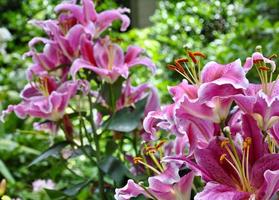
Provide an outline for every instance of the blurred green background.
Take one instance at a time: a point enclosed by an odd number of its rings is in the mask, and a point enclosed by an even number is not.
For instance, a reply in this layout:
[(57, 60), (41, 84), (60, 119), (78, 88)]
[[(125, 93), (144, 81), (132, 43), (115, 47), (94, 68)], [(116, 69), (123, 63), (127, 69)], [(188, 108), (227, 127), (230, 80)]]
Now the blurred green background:
[[(115, 24), (112, 28), (114, 31), (113, 36), (124, 48), (133, 43), (146, 49), (146, 53), (151, 57), (158, 67), (157, 75), (151, 79), (142, 69), (137, 68), (136, 82), (150, 81), (158, 87), (163, 102), (169, 102), (167, 86), (177, 84), (182, 78), (166, 68), (167, 64), (172, 63), (174, 59), (184, 56), (184, 44), (195, 51), (200, 51), (207, 55), (204, 64), (208, 61), (213, 60), (222, 63), (227, 63), (239, 58), (244, 62), (246, 57), (250, 56), (257, 45), (261, 45), (265, 55), (278, 54), (279, 38), (279, 0), (268, 0), (264, 1), (258, 0), (208, 0), (187, 0), (183, 1), (173, 0), (155, 0), (156, 11), (149, 17), (149, 13), (145, 15), (138, 11), (139, 7), (135, 5), (136, 0), (126, 1), (98, 0), (96, 8), (99, 11), (120, 6), (130, 6), (133, 12), (141, 14), (136, 16), (132, 14), (133, 25), (126, 33), (118, 34), (119, 24)], [(63, 162), (59, 162), (54, 158), (47, 162), (31, 168), (27, 167), (31, 160), (43, 150), (47, 148), (51, 139), (48, 135), (32, 131), (31, 119), (21, 120), (11, 115), (5, 124), (0, 123), (0, 180), (4, 177), (8, 180), (9, 194), (13, 197), (20, 197), (24, 199), (43, 199), (47, 197), (42, 194), (32, 192), (32, 182), (39, 178), (50, 178), (60, 185), (73, 181), (70, 172), (65, 169)], [(19, 102), (19, 93), (26, 82), (25, 71), (32, 60), (22, 60), (22, 54), (28, 50), (27, 42), (34, 36), (44, 35), (41, 31), (27, 24), (29, 19), (40, 19), (55, 18), (54, 7), (60, 0), (0, 0), (0, 110), (6, 108), (8, 104)], [(72, 162), (75, 168), (92, 173), (86, 163), (78, 162)], [(91, 189), (85, 189), (77, 199), (87, 199)], [(151, 22), (144, 25), (139, 24), (141, 17), (149, 18)], [(257, 75), (252, 72), (249, 76), (257, 82)]]

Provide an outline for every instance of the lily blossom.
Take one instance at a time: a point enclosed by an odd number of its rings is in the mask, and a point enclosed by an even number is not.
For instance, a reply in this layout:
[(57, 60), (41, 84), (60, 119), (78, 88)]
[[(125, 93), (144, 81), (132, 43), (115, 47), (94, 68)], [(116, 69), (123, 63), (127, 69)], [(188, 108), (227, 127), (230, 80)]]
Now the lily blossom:
[(141, 184), (138, 184), (131, 180), (128, 181), (127, 185), (122, 188), (116, 189), (115, 200), (128, 200), (141, 194), (148, 198), (153, 199), (168, 200), (172, 199), (173, 200), (190, 200), (191, 188), (194, 176), (194, 172), (190, 172), (184, 176), (180, 177), (178, 171), (179, 173), (178, 167), (174, 165), (168, 165), (165, 171), (155, 176), (153, 176), (148, 179), (149, 187), (147, 188)]
[(76, 59), (72, 65), (70, 71), (71, 75), (75, 80), (76, 74), (79, 70), (84, 68), (91, 70), (100, 76), (100, 78), (110, 83), (115, 82), (119, 76), (121, 76), (127, 79), (129, 74), (129, 69), (137, 65), (144, 65), (151, 69), (152, 72), (155, 73), (155, 66), (149, 58), (141, 56), (143, 49), (133, 46), (129, 46), (126, 54), (124, 55), (123, 51), (118, 45), (111, 42), (109, 38), (105, 38), (98, 41), (94, 45), (87, 42), (83, 44), (92, 49), (86, 49), (82, 59)]
[(234, 98), (236, 102), (239, 107), (243, 112), (251, 115), (257, 122), (262, 131), (267, 131), (274, 125), (279, 122), (279, 82), (277, 81), (268, 86), (273, 87), (273, 91), (272, 91), (271, 95), (267, 95), (267, 94), (263, 92), (260, 85), (251, 85), (244, 95), (236, 95)]
[(126, 8), (121, 8), (113, 10), (109, 10), (98, 13), (96, 12), (95, 7), (93, 1), (89, 0), (82, 0), (82, 5), (77, 5), (73, 3), (64, 2), (55, 7), (55, 12), (61, 13), (59, 18), (61, 26), (66, 30), (70, 27), (77, 23), (85, 27), (85, 32), (91, 34), (94, 38), (98, 37), (101, 33), (111, 25), (113, 21), (118, 20), (118, 19), (122, 21), (121, 31), (125, 31), (128, 27), (130, 23), (130, 18), (125, 14), (130, 12), (130, 10)]
[(21, 93), (22, 102), (17, 105), (9, 105), (7, 110), (3, 111), (1, 117), (3, 121), (5, 116), (9, 113), (14, 112), (18, 117), (23, 118), (27, 117), (28, 115), (34, 117), (40, 118), (52, 121), (57, 121), (63, 118), (65, 110), (68, 105), (69, 101), (76, 93), (79, 86), (79, 82), (68, 81), (63, 83), (59, 86), (51, 77), (45, 76), (40, 79), (39, 83), (31, 83), (25, 86), (25, 87)]
[(250, 115), (243, 115), (242, 132), (243, 141), (240, 148), (239, 144), (232, 140), (231, 142), (227, 139), (220, 137), (213, 139), (210, 143), (207, 148), (201, 149), (196, 149), (195, 154), (195, 162), (185, 157), (173, 157), (165, 158), (165, 161), (170, 162), (186, 163), (190, 168), (198, 172), (206, 183), (204, 190), (195, 196), (195, 200), (207, 200), (212, 198), (220, 200), (224, 198), (230, 200), (255, 198), (253, 199), (269, 200), (279, 189), (279, 154), (270, 154), (267, 149), (267, 145), (264, 141), (260, 130), (257, 126), (256, 122)]
[(146, 116), (149, 111), (157, 110), (159, 107), (159, 99), (157, 90), (152, 86), (148, 84), (142, 84), (135, 87), (134, 88), (131, 84), (130, 79), (128, 79), (123, 87), (121, 95), (116, 104), (116, 110), (119, 110), (125, 107), (132, 106), (138, 101), (148, 96), (148, 98), (145, 109), (145, 114)]
[(245, 74), (241, 66), (240, 59), (233, 62), (225, 65), (219, 64), (215, 62), (211, 62), (207, 63), (201, 72), (201, 78), (199, 84), (191, 85), (185, 80), (177, 86), (170, 88), (170, 93), (173, 95), (174, 99), (177, 103), (177, 110), (182, 110), (194, 116), (202, 119), (209, 120), (215, 123), (220, 123), (225, 120), (229, 113), (229, 110), (233, 101), (232, 96), (239, 94), (243, 94), (243, 92), (248, 86), (248, 81), (245, 77)]

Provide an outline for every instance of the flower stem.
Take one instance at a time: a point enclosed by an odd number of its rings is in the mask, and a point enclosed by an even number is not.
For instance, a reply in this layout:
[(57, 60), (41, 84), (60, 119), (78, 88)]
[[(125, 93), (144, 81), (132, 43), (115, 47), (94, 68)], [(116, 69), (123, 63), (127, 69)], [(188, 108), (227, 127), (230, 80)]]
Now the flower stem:
[[(93, 110), (93, 105), (92, 100), (90, 95), (88, 95), (89, 104), (90, 108), (90, 119), (89, 121), (92, 129), (93, 135), (93, 139), (95, 144), (96, 152), (96, 158), (98, 165), (100, 162), (100, 147), (98, 134), (97, 134), (95, 125), (94, 121)], [(98, 168), (98, 180), (100, 196), (101, 199), (104, 200), (106, 199), (104, 189), (104, 184), (103, 173), (99, 167)]]

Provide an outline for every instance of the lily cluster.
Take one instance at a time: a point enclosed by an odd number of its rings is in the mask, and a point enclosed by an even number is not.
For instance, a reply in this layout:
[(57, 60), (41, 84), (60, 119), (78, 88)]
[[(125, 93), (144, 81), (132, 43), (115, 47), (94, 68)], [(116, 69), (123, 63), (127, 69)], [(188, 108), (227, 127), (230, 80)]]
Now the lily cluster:
[[(31, 24), (37, 26), (45, 32), (46, 37), (35, 37), (29, 43), (29, 50), (23, 57), (31, 57), (33, 62), (27, 69), (27, 77), (28, 83), (20, 93), (21, 101), (18, 105), (9, 105), (0, 116), (3, 122), (8, 114), (14, 113), (20, 118), (32, 117), (34, 122), (34, 129), (55, 134), (50, 134), (54, 141), (62, 140), (55, 138), (57, 134), (66, 139), (62, 143), (70, 146), (69, 155), (64, 154), (66, 147), (60, 151), (62, 160), (70, 159), (73, 152), (80, 151), (98, 171), (98, 181), (95, 176), (92, 181), (96, 181), (99, 187), (97, 196), (106, 200), (104, 175), (99, 166), (102, 159), (107, 155), (100, 145), (100, 141), (104, 139), (104, 132), (108, 138), (120, 132), (131, 132), (135, 131), (144, 133), (141, 123), (144, 117), (148, 112), (159, 108), (159, 100), (157, 91), (150, 83), (142, 83), (138, 85), (131, 85), (138, 82), (131, 77), (130, 68), (141, 65), (147, 67), (154, 74), (156, 69), (152, 61), (145, 55), (142, 48), (132, 45), (128, 46), (127, 50), (123, 50), (118, 43), (112, 41), (120, 41), (109, 37), (111, 30), (107, 30), (116, 19), (121, 22), (120, 32), (126, 31), (131, 22), (128, 16), (129, 9), (123, 8), (108, 10), (98, 13), (92, 0), (85, 0), (73, 1), (65, 1), (55, 7), (58, 18), (44, 21), (36, 20), (29, 21)], [(133, 122), (132, 126), (128, 125), (128, 129), (123, 129), (122, 121), (117, 118), (124, 115), (129, 112)], [(38, 184), (34, 182), (34, 191), (42, 189), (35, 188)], [(43, 188), (54, 189), (54, 185), (48, 187)], [(132, 119), (135, 112), (136, 120)]]
[[(112, 10), (108, 10), (98, 13), (95, 10), (94, 3), (90, 0), (82, 0), (82, 5), (78, 5), (74, 1), (70, 2), (63, 2), (54, 8), (58, 16), (57, 19), (41, 21), (37, 20), (31, 20), (30, 23), (40, 28), (46, 33), (47, 37), (35, 37), (29, 43), (30, 51), (23, 56), (32, 58), (33, 63), (27, 70), (27, 78), (29, 82), (24, 88), (20, 95), (22, 102), (16, 105), (10, 105), (7, 110), (3, 111), (1, 116), (2, 122), (7, 114), (14, 112), (19, 118), (25, 118), (29, 116), (44, 120), (33, 124), (35, 128), (41, 130), (47, 130), (51, 132), (57, 132), (61, 124), (68, 139), (72, 139), (73, 129), (69, 114), (66, 110), (70, 108), (70, 101), (81, 95), (88, 95), (93, 99), (102, 99), (100, 92), (101, 85), (105, 83), (112, 85), (121, 78), (128, 82), (123, 81), (122, 95), (117, 101), (117, 108), (113, 112), (124, 107), (130, 106), (150, 93), (156, 92), (151, 85), (145, 84), (136, 87), (136, 89), (130, 84), (129, 73), (129, 69), (138, 65), (143, 65), (147, 67), (154, 73), (155, 71), (155, 66), (150, 59), (142, 55), (143, 49), (136, 46), (129, 46), (125, 54), (118, 44), (112, 42), (109, 36), (107, 30), (116, 19), (122, 22), (120, 30), (125, 32), (131, 22), (126, 14), (129, 13), (129, 9), (123, 8)], [(98, 84), (96, 89), (92, 90), (92, 81)], [(137, 93), (132, 95), (134, 89)], [(41, 52), (37, 49), (43, 49)]]
[[(277, 199), (279, 188), (279, 88), (278, 77), (274, 77), (276, 68), (276, 64), (272, 59), (277, 56), (265, 57), (261, 52), (261, 47), (257, 47), (255, 52), (252, 56), (247, 58), (243, 67), (239, 59), (227, 64), (221, 64), (211, 61), (202, 67), (201, 60), (206, 56), (200, 52), (193, 52), (186, 49), (187, 57), (175, 60), (175, 65), (169, 65), (169, 69), (176, 71), (185, 78), (180, 84), (169, 88), (169, 92), (172, 97), (173, 103), (162, 107), (158, 110), (149, 112), (143, 123), (147, 136), (144, 143), (146, 148), (162, 138), (166, 141), (162, 150), (158, 150), (157, 145), (153, 146), (152, 153), (143, 151), (133, 160), (143, 169), (133, 168), (133, 174), (149, 174), (148, 182), (136, 178), (128, 181), (127, 185), (116, 190), (115, 199), (126, 200), (141, 195), (153, 199), (173, 199), (180, 200), (190, 199), (191, 190), (195, 200), (223, 199), (234, 200), (244, 200), (249, 199), (264, 200)], [(247, 78), (247, 73), (252, 70), (256, 70), (259, 76), (260, 83), (250, 83)], [(198, 188), (194, 187), (193, 176), (201, 177), (204, 187)]]

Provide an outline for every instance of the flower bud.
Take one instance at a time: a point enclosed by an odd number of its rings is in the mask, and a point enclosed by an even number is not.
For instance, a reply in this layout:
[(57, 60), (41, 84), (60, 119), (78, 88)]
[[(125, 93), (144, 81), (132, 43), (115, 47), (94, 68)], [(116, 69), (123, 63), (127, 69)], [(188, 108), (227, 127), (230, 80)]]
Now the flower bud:
[(0, 184), (0, 196), (4, 195), (6, 190), (6, 181), (7, 180), (3, 179)]

